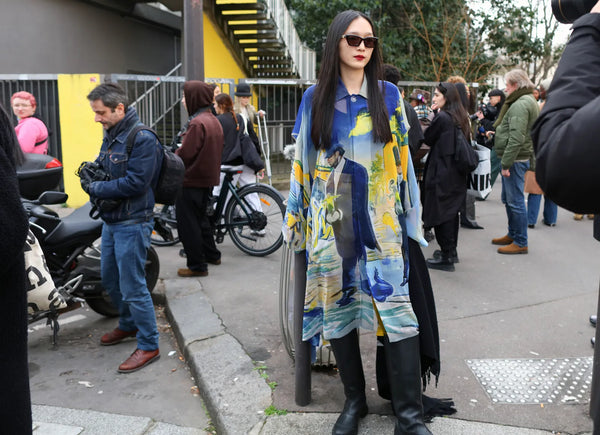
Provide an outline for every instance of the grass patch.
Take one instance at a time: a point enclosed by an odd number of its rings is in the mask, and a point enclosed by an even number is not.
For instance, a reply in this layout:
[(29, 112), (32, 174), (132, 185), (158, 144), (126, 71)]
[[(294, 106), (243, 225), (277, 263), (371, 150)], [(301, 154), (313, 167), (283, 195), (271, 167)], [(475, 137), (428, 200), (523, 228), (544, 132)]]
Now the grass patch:
[(266, 416), (279, 415), (287, 415), (288, 411), (284, 409), (279, 409), (277, 408), (273, 405), (272, 405), (267, 408), (266, 408), (264, 412)]

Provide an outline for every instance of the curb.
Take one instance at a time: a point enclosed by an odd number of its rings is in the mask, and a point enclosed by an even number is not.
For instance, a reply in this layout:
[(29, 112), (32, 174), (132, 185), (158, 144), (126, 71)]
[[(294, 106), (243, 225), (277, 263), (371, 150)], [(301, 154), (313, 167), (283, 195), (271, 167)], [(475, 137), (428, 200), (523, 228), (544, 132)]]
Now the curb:
[(259, 374), (250, 358), (239, 343), (226, 329), (202, 290), (199, 280), (186, 278), (164, 280), (166, 307), (166, 312), (180, 347), (197, 382), (201, 394), (213, 422), (219, 434), (238, 434), (250, 432), (253, 427), (260, 426), (264, 418), (264, 410), (272, 404), (272, 396), (270, 388)]

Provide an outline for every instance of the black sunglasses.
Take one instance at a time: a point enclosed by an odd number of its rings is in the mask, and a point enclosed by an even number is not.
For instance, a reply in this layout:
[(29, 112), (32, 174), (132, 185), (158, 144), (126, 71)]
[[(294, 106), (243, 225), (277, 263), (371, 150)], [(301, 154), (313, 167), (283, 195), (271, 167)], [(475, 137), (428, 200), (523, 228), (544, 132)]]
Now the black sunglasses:
[(378, 38), (376, 37), (369, 37), (363, 38), (357, 35), (347, 34), (341, 36), (345, 38), (349, 46), (355, 47), (359, 47), (363, 41), (365, 48), (375, 48), (377, 44)]

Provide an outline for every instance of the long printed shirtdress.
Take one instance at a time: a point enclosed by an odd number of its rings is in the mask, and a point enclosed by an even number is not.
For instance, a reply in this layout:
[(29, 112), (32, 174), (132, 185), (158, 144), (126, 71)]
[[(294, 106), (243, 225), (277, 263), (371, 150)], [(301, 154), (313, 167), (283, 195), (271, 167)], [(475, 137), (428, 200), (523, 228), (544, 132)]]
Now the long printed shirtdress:
[(340, 79), (337, 90), (330, 150), (316, 150), (310, 137), (312, 100), (314, 86), (308, 89), (303, 96), (293, 134), (296, 138), (296, 153), (292, 171), (289, 197), (283, 228), (286, 244), (297, 252), (306, 251), (307, 275), (303, 322), (303, 341), (317, 340), (322, 332), (324, 339), (341, 338), (355, 328), (375, 329), (378, 325), (376, 309), (391, 342), (418, 335), (418, 323), (410, 302), (408, 287), (408, 236), (427, 246), (422, 234), (419, 195), (408, 147), (408, 130), (398, 89), (389, 82), (381, 82), (394, 140), (386, 144), (373, 142), (372, 124), (368, 108), (366, 78), (358, 95), (350, 95)]

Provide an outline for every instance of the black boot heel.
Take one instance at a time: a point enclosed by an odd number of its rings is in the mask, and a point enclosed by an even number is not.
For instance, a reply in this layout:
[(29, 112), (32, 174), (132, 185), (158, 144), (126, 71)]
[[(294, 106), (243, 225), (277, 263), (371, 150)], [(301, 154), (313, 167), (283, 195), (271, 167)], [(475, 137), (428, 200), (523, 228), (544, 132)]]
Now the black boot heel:
[(331, 339), (330, 344), (335, 356), (340, 377), (344, 386), (344, 392), (346, 399), (344, 407), (333, 428), (332, 435), (356, 435), (358, 431), (359, 420), (367, 415), (368, 411), (365, 392), (365, 382), (359, 345), (358, 333), (356, 329), (339, 339)]

